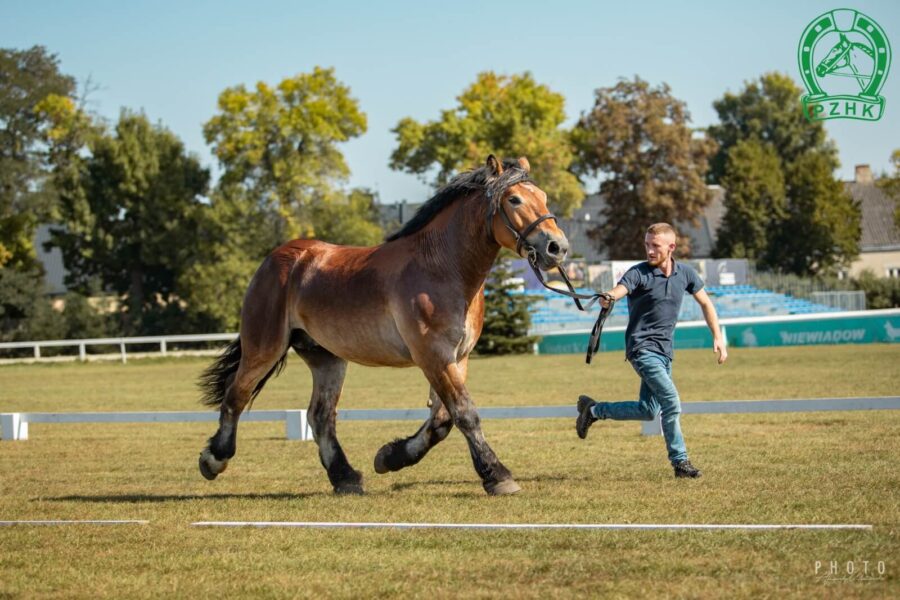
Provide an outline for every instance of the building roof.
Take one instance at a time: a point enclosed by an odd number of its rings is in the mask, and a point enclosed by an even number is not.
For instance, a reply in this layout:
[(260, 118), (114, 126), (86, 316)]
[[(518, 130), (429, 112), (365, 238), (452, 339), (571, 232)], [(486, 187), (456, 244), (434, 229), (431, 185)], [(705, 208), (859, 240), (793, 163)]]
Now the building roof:
[(900, 249), (900, 230), (895, 226), (894, 213), (896, 205), (894, 199), (887, 194), (874, 182), (844, 182), (845, 188), (860, 205), (862, 215), (860, 248), (862, 252), (896, 250)]

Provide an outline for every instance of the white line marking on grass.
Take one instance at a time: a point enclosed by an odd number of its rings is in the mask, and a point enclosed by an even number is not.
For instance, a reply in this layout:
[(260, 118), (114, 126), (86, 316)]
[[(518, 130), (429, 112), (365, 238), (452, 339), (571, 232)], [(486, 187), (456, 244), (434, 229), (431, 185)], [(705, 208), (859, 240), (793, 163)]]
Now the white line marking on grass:
[(697, 530), (769, 530), (792, 529), (835, 530), (850, 529), (871, 530), (873, 526), (866, 524), (564, 524), (544, 524), (514, 523), (507, 524), (479, 523), (391, 523), (369, 522), (300, 522), (242, 521), (208, 521), (191, 523), (193, 526), (208, 527), (257, 527), (330, 528), (386, 528), (409, 529), (569, 529), (596, 530)]
[(112, 525), (135, 524), (148, 524), (150, 521), (142, 520), (8, 520), (6, 521), (0, 521), (0, 526), (25, 525)]

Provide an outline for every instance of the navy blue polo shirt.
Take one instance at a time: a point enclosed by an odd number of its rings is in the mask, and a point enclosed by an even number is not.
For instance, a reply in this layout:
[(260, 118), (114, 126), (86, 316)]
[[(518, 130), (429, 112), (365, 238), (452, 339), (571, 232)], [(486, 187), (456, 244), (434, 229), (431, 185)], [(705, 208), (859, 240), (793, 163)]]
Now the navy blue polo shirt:
[(628, 270), (618, 282), (628, 290), (629, 321), (626, 331), (626, 358), (631, 359), (638, 350), (649, 350), (666, 356), (673, 360), (673, 334), (685, 291), (692, 295), (703, 289), (704, 283), (695, 270), (688, 265), (679, 263), (673, 259), (674, 265), (672, 274), (667, 278), (658, 267), (652, 267), (646, 262), (639, 263)]

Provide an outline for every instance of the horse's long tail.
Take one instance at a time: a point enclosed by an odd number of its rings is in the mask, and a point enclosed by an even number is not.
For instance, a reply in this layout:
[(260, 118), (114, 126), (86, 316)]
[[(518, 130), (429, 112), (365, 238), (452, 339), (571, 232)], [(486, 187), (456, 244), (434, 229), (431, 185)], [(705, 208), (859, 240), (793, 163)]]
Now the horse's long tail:
[[(240, 338), (237, 338), (226, 347), (221, 355), (202, 373), (198, 384), (203, 393), (201, 402), (206, 405), (218, 408), (225, 400), (227, 389), (231, 384), (238, 369), (242, 355)], [(250, 404), (255, 399), (271, 376), (280, 374), (286, 364), (287, 352), (285, 353), (262, 379), (256, 385), (251, 395)]]

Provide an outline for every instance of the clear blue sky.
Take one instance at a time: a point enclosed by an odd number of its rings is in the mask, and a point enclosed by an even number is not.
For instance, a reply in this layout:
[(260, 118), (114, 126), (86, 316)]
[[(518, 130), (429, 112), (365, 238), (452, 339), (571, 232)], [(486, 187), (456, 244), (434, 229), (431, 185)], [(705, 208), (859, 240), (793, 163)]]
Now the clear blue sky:
[[(290, 1), (90, 1), (4, 0), (0, 6), (0, 46), (18, 48), (41, 44), (60, 57), (62, 71), (82, 81), (89, 77), (101, 88), (91, 96), (93, 110), (114, 120), (122, 107), (140, 109), (175, 132), (207, 166), (216, 167), (202, 136), (201, 125), (214, 114), (218, 94), (229, 85), (273, 82), (318, 66), (334, 66), (338, 78), (350, 87), (368, 117), (368, 133), (342, 146), (353, 174), (349, 184), (375, 188), (384, 202), (425, 200), (430, 189), (414, 176), (391, 171), (387, 165), (396, 141), (390, 131), (405, 115), (421, 121), (436, 119), (441, 110), (455, 107), (455, 98), (484, 69), (509, 74), (531, 71), (537, 80), (565, 96), (568, 126), (593, 104), (593, 89), (613, 85), (618, 78), (638, 75), (652, 83), (668, 82), (675, 96), (686, 102), (697, 127), (717, 121), (711, 103), (726, 91), (738, 92), (744, 82), (772, 69), (788, 73), (799, 82), (796, 54), (799, 37), (810, 20), (831, 8), (852, 7), (870, 16), (885, 29), (894, 52), (900, 52), (900, 2), (797, 2), (788, 0), (741, 2), (583, 2), (419, 1), (330, 3)], [(882, 94), (886, 99), (885, 115), (879, 122), (830, 121), (825, 125), (840, 149), (840, 178), (851, 179), (855, 163), (868, 163), (877, 171), (888, 170), (890, 151), (900, 147), (900, 57), (896, 57)]]

